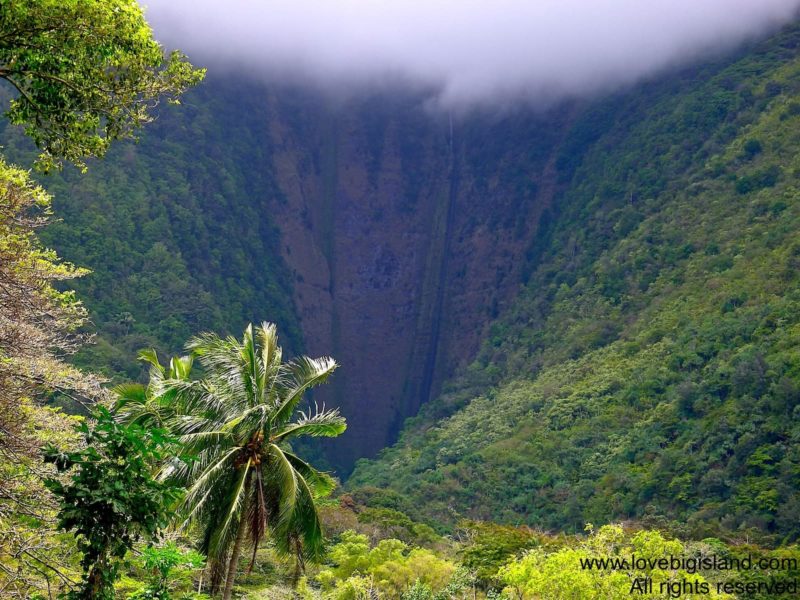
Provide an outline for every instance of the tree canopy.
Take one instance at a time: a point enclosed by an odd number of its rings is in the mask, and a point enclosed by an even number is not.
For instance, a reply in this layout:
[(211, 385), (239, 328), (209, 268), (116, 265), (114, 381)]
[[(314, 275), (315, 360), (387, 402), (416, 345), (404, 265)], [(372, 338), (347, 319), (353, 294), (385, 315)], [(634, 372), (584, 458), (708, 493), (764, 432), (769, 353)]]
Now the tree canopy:
[(137, 424), (120, 425), (106, 408), (100, 407), (94, 411), (95, 423), (92, 429), (84, 422), (78, 427), (85, 440), (85, 447), (73, 452), (63, 452), (54, 446), (48, 447), (45, 460), (54, 464), (59, 472), (72, 474), (68, 483), (54, 477), (47, 481), (48, 488), (60, 499), (58, 527), (75, 533), (82, 556), (81, 565), (84, 571), (83, 584), (65, 596), (69, 600), (114, 600), (114, 584), (118, 575), (118, 563), (141, 537), (156, 539), (168, 522), (168, 510), (177, 497), (177, 490), (152, 478), (153, 465), (162, 459), (169, 440), (161, 430), (140, 428)]
[[(53, 283), (82, 275), (86, 271), (60, 261), (54, 252), (43, 247), (35, 235), (35, 230), (46, 223), (50, 215), (50, 196), (40, 187), (32, 183), (27, 172), (8, 165), (0, 158), (0, 460), (7, 454), (19, 462), (20, 456), (35, 453), (37, 442), (33, 441), (27, 423), (31, 416), (25, 411), (28, 401), (44, 393), (57, 390), (87, 398), (95, 398), (101, 395), (96, 382), (63, 362), (62, 357), (72, 351), (79, 340), (74, 331), (85, 321), (85, 311), (72, 292), (63, 292), (53, 289)], [(10, 490), (0, 474), (0, 487)]]
[(156, 41), (139, 5), (135, 0), (11, 0), (0, 4), (0, 77), (16, 89), (18, 96), (12, 100), (7, 115), (14, 124), (21, 124), (42, 152), (38, 163), (44, 169), (59, 166), (62, 158), (82, 166), (86, 157), (104, 155), (111, 141), (131, 136), (136, 129), (152, 119), (152, 111), (162, 98), (175, 102), (184, 90), (202, 80), (204, 70), (194, 68), (180, 52), (174, 51), (166, 57), (160, 44)]

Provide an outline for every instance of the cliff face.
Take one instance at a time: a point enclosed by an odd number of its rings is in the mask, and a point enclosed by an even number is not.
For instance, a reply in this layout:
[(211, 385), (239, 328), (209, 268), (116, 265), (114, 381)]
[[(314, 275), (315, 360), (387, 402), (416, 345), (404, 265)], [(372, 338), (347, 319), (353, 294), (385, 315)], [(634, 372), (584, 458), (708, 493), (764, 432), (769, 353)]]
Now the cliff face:
[[(94, 273), (76, 284), (97, 325), (99, 342), (79, 356), (79, 363), (121, 379), (147, 376), (134, 361), (137, 350), (153, 346), (163, 355), (178, 352), (189, 335), (207, 329), (238, 335), (247, 321), (277, 320), (287, 351), (334, 356), (343, 366), (314, 399), (340, 408), (350, 424), (347, 433), (326, 448), (334, 464), (345, 474), (357, 458), (373, 455), (394, 440), (404, 420), (440, 390), (443, 381), (472, 358), (490, 323), (513, 298), (525, 276), (526, 256), (537, 241), (540, 220), (553, 206), (557, 190), (555, 159), (578, 110), (566, 106), (546, 113), (523, 111), (501, 115), (454, 115), (426, 110), (421, 97), (380, 95), (343, 102), (292, 89), (270, 89), (240, 81), (210, 79), (179, 107), (166, 110), (136, 144), (122, 144), (84, 176), (68, 172), (45, 183), (56, 194), (56, 212), (65, 219), (46, 231), (46, 241), (68, 259), (91, 268)], [(25, 162), (26, 145), (6, 129), (7, 146)]]
[(475, 116), (471, 119), (429, 113), (411, 99), (393, 100), (377, 99), (336, 107), (321, 101), (304, 105), (283, 95), (270, 94), (267, 114), (272, 172), (284, 200), (276, 203), (273, 217), (281, 232), (281, 256), (294, 275), (294, 301), (308, 354), (333, 354), (343, 367), (315, 399), (340, 407), (348, 419), (349, 430), (329, 451), (335, 464), (344, 471), (359, 457), (370, 456), (393, 441), (403, 421), (439, 390), (443, 380), (472, 358), (491, 321), (520, 287), (525, 253), (536, 236), (542, 212), (550, 208), (556, 188), (554, 158), (571, 111), (561, 110), (544, 115), (522, 114), (492, 119)]

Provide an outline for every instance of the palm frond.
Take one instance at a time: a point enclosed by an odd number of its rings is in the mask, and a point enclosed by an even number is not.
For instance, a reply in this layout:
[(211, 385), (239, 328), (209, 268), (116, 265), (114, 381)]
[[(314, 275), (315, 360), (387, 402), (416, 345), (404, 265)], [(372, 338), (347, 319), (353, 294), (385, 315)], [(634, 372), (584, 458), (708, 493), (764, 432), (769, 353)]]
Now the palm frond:
[[(183, 500), (183, 506), (192, 512), (198, 498), (205, 497), (207, 490), (214, 487), (216, 477), (222, 473), (228, 468), (232, 470), (233, 462), (240, 450), (237, 446), (220, 455), (213, 453), (209, 456), (208, 464), (203, 468), (202, 473), (191, 481)], [(193, 474), (190, 465), (183, 473), (177, 465), (173, 472), (168, 475), (177, 483), (182, 484), (188, 483), (180, 479), (182, 474), (190, 475)], [(189, 465), (192, 463), (185, 463)]]
[(190, 354), (189, 356), (175, 357), (171, 358), (168, 373), (168, 378), (171, 379), (186, 380), (189, 378), (193, 364), (193, 358)]
[(207, 373), (206, 384), (210, 387), (231, 391), (227, 394), (219, 395), (234, 406), (242, 405), (247, 406), (251, 397), (252, 389), (247, 386), (243, 371), (246, 371), (246, 364), (242, 354), (242, 345), (233, 337), (221, 338), (215, 334), (205, 333), (192, 338), (186, 345), (187, 349), (197, 356)]
[(257, 335), (261, 354), (261, 361), (263, 368), (263, 379), (261, 386), (264, 396), (263, 400), (270, 404), (275, 404), (276, 394), (275, 392), (280, 385), (282, 368), (282, 349), (278, 344), (277, 327), (274, 323), (263, 322), (257, 331)]
[(171, 408), (160, 403), (157, 398), (152, 397), (149, 387), (136, 383), (129, 383), (116, 386), (112, 391), (117, 397), (114, 407), (114, 416), (118, 421), (129, 424), (135, 424), (147, 426), (165, 427), (165, 422), (172, 413)]
[(202, 415), (186, 414), (179, 414), (173, 416), (170, 420), (170, 428), (173, 433), (183, 440), (188, 441), (190, 436), (200, 432), (218, 430), (219, 421)]
[(324, 552), (324, 537), (321, 523), (312, 492), (303, 480), (300, 489), (300, 497), (298, 503), (298, 510), (296, 516), (297, 522), (295, 528), (300, 533), (303, 544), (303, 553), (308, 559), (319, 560)]
[(339, 366), (332, 357), (323, 357), (316, 359), (301, 357), (294, 360), (287, 365), (287, 370), (290, 377), (291, 385), (282, 392), (283, 399), (276, 412), (274, 421), (278, 424), (286, 423), (291, 417), (297, 405), (306, 391), (311, 388), (325, 382), (330, 375)]
[(294, 454), (288, 451), (284, 450), (284, 454), (297, 472), (299, 476), (304, 479), (312, 492), (315, 498), (324, 497), (330, 494), (336, 488), (336, 483), (334, 479), (326, 473), (317, 470)]
[(223, 430), (232, 433), (238, 437), (245, 438), (251, 437), (253, 432), (262, 430), (269, 419), (270, 415), (269, 405), (259, 404), (233, 416), (220, 427)]
[(239, 353), (242, 363), (239, 371), (247, 396), (248, 404), (251, 408), (259, 401), (260, 393), (260, 384), (263, 380), (263, 375), (256, 349), (252, 323), (245, 330), (242, 342), (240, 346)]
[(217, 446), (223, 446), (225, 441), (233, 441), (233, 437), (230, 432), (214, 430), (207, 431), (203, 430), (185, 434), (181, 436), (180, 440), (187, 448), (201, 445), (205, 447), (210, 445)]
[(278, 344), (277, 326), (274, 323), (262, 322), (258, 328), (256, 333), (261, 351), (261, 358), (264, 365), (272, 365), (276, 363), (280, 363), (280, 357), (277, 351), (281, 350)]
[(341, 415), (338, 409), (326, 410), (324, 408), (320, 411), (318, 406), (314, 415), (301, 413), (301, 417), (296, 421), (285, 426), (275, 437), (275, 441), (283, 441), (292, 437), (296, 437), (302, 435), (307, 435), (315, 437), (334, 437), (339, 435), (346, 430), (346, 420)]
[(155, 349), (148, 349), (138, 352), (138, 359), (151, 365), (151, 373), (155, 372), (159, 374), (163, 377), (166, 376), (166, 370), (161, 364)]
[(251, 474), (250, 470), (251, 462), (249, 459), (237, 472), (237, 478), (223, 504), (224, 519), (216, 521), (214, 531), (210, 537), (208, 550), (211, 555), (218, 555), (226, 552), (239, 527), (246, 526), (246, 522), (242, 517), (242, 508), (247, 495), (247, 487)]
[(125, 383), (112, 388), (112, 392), (117, 396), (117, 400), (115, 404), (115, 412), (129, 404), (143, 405), (148, 401), (147, 387), (138, 383)]
[(232, 408), (225, 403), (224, 396), (220, 394), (219, 390), (215, 389), (205, 380), (186, 381), (182, 380), (166, 380), (163, 385), (162, 397), (173, 405), (176, 414), (181, 416), (188, 415), (202, 417), (207, 423), (224, 422)]
[(316, 507), (313, 494), (302, 478), (298, 487), (298, 498), (295, 509), (290, 519), (276, 528), (276, 546), (279, 551), (285, 554), (292, 554), (295, 550), (291, 544), (291, 540), (297, 536), (301, 540), (303, 554), (307, 559), (318, 560), (322, 557), (324, 550), (324, 539), (322, 527)]
[(272, 443), (267, 446), (267, 453), (269, 470), (266, 475), (268, 482), (277, 494), (278, 513), (276, 517), (278, 522), (282, 522), (290, 518), (296, 504), (298, 491), (298, 478), (295, 470), (281, 448)]
[(296, 523), (294, 528), (299, 532), (302, 540), (303, 553), (305, 557), (314, 560), (319, 560), (322, 556), (324, 552), (324, 537), (321, 523), (314, 499), (310, 489), (303, 481), (300, 487), (300, 497), (298, 503), (298, 509), (296, 515)]

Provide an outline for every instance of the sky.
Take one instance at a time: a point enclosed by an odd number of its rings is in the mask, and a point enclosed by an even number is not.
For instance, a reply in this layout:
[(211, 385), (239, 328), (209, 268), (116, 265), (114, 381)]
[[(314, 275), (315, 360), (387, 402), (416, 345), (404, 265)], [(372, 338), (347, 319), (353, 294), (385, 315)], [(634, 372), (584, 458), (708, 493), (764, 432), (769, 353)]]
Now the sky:
[(521, 101), (544, 103), (609, 91), (722, 51), (766, 33), (797, 17), (800, 0), (277, 0), (143, 0), (144, 7), (158, 39), (170, 48), (181, 48), (196, 63), (215, 71), (231, 72), (268, 81), (291, 81), (347, 93), (369, 86), (418, 86), (430, 93), (432, 102), (447, 107)]

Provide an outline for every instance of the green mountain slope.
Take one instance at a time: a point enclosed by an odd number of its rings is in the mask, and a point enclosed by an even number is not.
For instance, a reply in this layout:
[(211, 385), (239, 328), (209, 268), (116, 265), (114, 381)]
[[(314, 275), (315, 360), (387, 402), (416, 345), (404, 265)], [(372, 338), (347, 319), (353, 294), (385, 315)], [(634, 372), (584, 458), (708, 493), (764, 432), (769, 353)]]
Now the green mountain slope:
[[(372, 96), (338, 104), (302, 90), (278, 89), (214, 77), (146, 129), (139, 144), (123, 144), (83, 175), (72, 172), (44, 179), (61, 220), (42, 235), (65, 258), (94, 272), (76, 284), (98, 330), (97, 343), (79, 354), (79, 363), (120, 379), (142, 376), (134, 354), (147, 346), (171, 354), (197, 331), (238, 332), (248, 320), (277, 320), (288, 353), (332, 354), (344, 365), (317, 399), (341, 407), (351, 426), (331, 450), (332, 462), (345, 474), (355, 460), (393, 442), (398, 427), (430, 396), (434, 398), (406, 428), (402, 441), (378, 462), (360, 466), (352, 482), (393, 487), (433, 517), (453, 521), (463, 515), (578, 529), (587, 519), (634, 518), (694, 519), (723, 529), (754, 528), (773, 536), (796, 536), (798, 508), (793, 410), (798, 391), (794, 341), (795, 264), (794, 135), (798, 125), (797, 31), (791, 28), (763, 44), (712, 64), (677, 72), (598, 101), (574, 102), (543, 114), (521, 109), (499, 115), (431, 115), (418, 95)], [(2, 138), (7, 156), (29, 165), (30, 148), (3, 123)]]
[[(419, 92), (398, 93), (389, 98), (379, 92), (343, 103), (309, 90), (222, 79), (213, 74), (178, 107), (166, 107), (137, 144), (120, 145), (103, 161), (95, 161), (84, 176), (71, 171), (42, 179), (55, 196), (55, 210), (62, 220), (43, 235), (65, 257), (93, 271), (75, 286), (98, 328), (97, 344), (79, 354), (79, 363), (120, 379), (142, 377), (142, 365), (135, 362), (136, 351), (153, 345), (162, 354), (179, 352), (187, 337), (203, 329), (237, 333), (246, 321), (277, 320), (291, 351), (334, 356), (343, 366), (315, 399), (341, 409), (350, 422), (344, 438), (330, 445), (330, 455), (341, 473), (348, 473), (357, 457), (372, 456), (395, 439), (400, 427), (458, 366), (472, 359), (491, 320), (517, 291), (525, 262), (515, 261), (537, 236), (539, 220), (556, 187), (555, 155), (574, 116), (569, 106), (541, 115), (525, 110), (499, 118), (494, 114), (463, 117), (428, 111)], [(0, 134), (10, 155), (26, 165), (30, 148), (7, 126)]]
[(373, 462), (359, 462), (349, 486), (380, 486), (400, 493), (377, 495), (378, 500), (432, 520), (452, 523), (463, 516), (577, 531), (586, 523), (628, 518), (672, 526), (694, 536), (725, 531), (742, 537), (760, 535), (772, 541), (800, 538), (800, 158), (800, 31), (791, 28), (726, 66), (709, 67), (677, 83), (652, 84), (599, 103), (576, 123), (558, 158), (559, 177), (566, 186), (547, 231), (529, 251), (530, 276), (521, 295), (495, 324), (476, 362), (407, 424), (399, 442)]
[[(180, 107), (166, 107), (141, 135), (141, 142), (116, 145), (105, 160), (91, 162), (85, 175), (69, 167), (62, 174), (39, 177), (54, 197), (54, 210), (60, 220), (43, 231), (42, 239), (76, 263), (90, 268), (92, 273), (73, 285), (89, 310), (97, 335), (95, 343), (82, 350), (75, 362), (116, 379), (140, 377), (147, 369), (135, 360), (139, 350), (153, 347), (165, 355), (179, 352), (188, 338), (200, 331), (238, 332), (247, 322), (269, 319), (280, 324), (284, 344), (296, 351), (303, 347), (291, 298), (292, 280), (278, 250), (280, 237), (272, 217), (274, 203), (280, 202), (280, 194), (260, 165), (268, 159), (271, 150), (265, 132), (266, 123), (264, 102), (249, 86), (220, 80), (192, 92)], [(7, 155), (21, 164), (30, 164), (34, 154), (29, 142), (2, 120), (0, 128)], [(232, 103), (240, 108), (236, 111), (227, 110)]]

